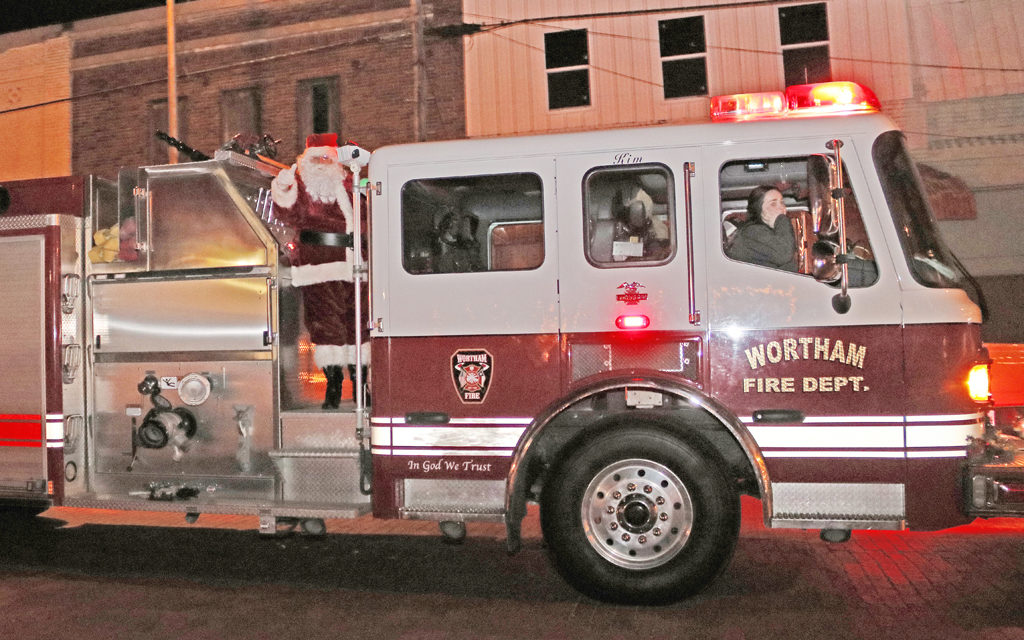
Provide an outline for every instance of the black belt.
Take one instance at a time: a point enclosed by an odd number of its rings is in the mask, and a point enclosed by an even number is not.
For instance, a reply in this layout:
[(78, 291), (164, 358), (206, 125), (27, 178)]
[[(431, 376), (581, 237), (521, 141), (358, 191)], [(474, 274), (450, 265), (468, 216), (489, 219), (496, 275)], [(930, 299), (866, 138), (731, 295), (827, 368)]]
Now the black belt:
[(350, 248), (354, 247), (352, 234), (316, 231), (312, 230), (302, 230), (299, 235), (299, 239), (302, 244), (317, 245), (337, 247), (346, 247)]

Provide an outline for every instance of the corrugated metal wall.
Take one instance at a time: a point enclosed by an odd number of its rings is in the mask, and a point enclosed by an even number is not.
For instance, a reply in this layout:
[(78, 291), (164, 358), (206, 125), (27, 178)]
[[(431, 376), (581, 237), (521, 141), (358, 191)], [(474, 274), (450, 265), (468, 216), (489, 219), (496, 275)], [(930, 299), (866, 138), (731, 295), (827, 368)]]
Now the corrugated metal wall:
[(45, 41), (0, 51), (0, 180), (10, 180), (69, 175), (71, 168), (71, 149), (70, 61), (70, 43), (67, 37), (56, 37)]
[(907, 0), (908, 9), (913, 15), (913, 40), (919, 52), (920, 75), (924, 92), (919, 98), (930, 101), (941, 101), (1020, 93), (1024, 91), (1024, 4), (1018, 0), (971, 0), (967, 2), (952, 2), (948, 0)]
[[(781, 89), (784, 82), (777, 10), (788, 3), (767, 3), (755, 6), (735, 6), (735, 1), (681, 0), (655, 0), (625, 4), (619, 2), (464, 0), (465, 21), (487, 25), (530, 20), (496, 28), (486, 27), (482, 32), (466, 38), (467, 133), (471, 136), (501, 135), (650, 123), (706, 120), (709, 105), (707, 97), (664, 99), (658, 38), (658, 21), (701, 14), (705, 24), (709, 91), (710, 95)], [(906, 0), (828, 0), (827, 5), (833, 78), (856, 80), (872, 87), (883, 101), (899, 101), (912, 97), (912, 58)], [(558, 30), (587, 28), (589, 39), (591, 106), (548, 110), (543, 34)], [(617, 11), (617, 16), (560, 19), (556, 17)], [(682, 6), (684, 10), (640, 12)]]

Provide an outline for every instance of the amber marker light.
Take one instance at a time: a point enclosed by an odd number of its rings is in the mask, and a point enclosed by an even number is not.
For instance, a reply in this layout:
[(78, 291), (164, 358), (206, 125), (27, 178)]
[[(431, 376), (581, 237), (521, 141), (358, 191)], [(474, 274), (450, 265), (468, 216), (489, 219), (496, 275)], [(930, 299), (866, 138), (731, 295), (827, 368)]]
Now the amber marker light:
[(989, 369), (987, 364), (980, 364), (972, 367), (968, 374), (966, 383), (968, 388), (968, 392), (971, 399), (978, 403), (988, 402), (990, 397), (989, 384)]
[(635, 315), (622, 315), (616, 318), (615, 324), (620, 329), (626, 330), (639, 329), (646, 329), (650, 324), (650, 319), (645, 315), (637, 314)]

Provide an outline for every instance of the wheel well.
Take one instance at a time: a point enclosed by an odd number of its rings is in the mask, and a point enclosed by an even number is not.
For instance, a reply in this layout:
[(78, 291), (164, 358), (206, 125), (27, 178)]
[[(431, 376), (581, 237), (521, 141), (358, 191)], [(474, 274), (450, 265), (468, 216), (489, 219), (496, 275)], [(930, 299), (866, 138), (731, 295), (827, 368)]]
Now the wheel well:
[(571, 456), (571, 452), (583, 442), (603, 433), (638, 424), (672, 434), (699, 451), (719, 466), (740, 492), (755, 496), (759, 496), (758, 483), (746, 454), (737, 439), (720, 420), (703, 408), (692, 404), (687, 399), (672, 395), (665, 395), (659, 407), (643, 408), (627, 406), (622, 388), (607, 390), (587, 397), (568, 407), (548, 422), (534, 440), (522, 470), (527, 500), (538, 500), (546, 479), (552, 471)]

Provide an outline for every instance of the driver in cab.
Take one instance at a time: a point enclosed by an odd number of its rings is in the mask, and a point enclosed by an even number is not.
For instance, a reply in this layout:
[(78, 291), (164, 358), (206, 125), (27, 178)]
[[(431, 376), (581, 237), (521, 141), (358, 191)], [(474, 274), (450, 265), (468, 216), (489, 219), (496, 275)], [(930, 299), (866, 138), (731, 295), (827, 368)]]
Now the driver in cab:
[(762, 185), (753, 189), (748, 199), (747, 208), (747, 221), (736, 230), (726, 249), (726, 254), (736, 260), (793, 272), (799, 270), (796, 254), (796, 241), (793, 228), (786, 213), (786, 207), (782, 193), (776, 187), (769, 185)]

